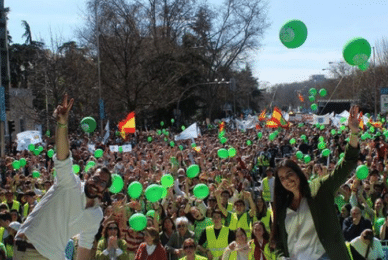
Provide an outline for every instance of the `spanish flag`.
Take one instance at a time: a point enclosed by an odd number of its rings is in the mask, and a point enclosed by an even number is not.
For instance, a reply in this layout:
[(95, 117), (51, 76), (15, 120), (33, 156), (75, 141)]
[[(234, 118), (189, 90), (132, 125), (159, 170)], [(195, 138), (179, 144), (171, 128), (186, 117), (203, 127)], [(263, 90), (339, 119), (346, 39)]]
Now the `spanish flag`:
[(266, 109), (264, 109), (260, 114), (258, 118), (259, 121), (263, 121), (266, 120)]
[(135, 133), (136, 129), (135, 120), (135, 112), (130, 112), (125, 119), (120, 122), (118, 126), (121, 135), (125, 140), (126, 134), (132, 133)]
[(298, 95), (299, 100), (303, 103), (304, 102), (304, 98), (303, 97), (299, 92)]
[(359, 119), (359, 126), (363, 131), (364, 129), (363, 114), (361, 111), (360, 113), (358, 121)]
[(289, 123), (284, 119), (282, 115), (281, 110), (276, 107), (275, 107), (273, 111), (271, 120), (278, 124), (279, 127), (285, 128), (289, 127)]
[(278, 128), (279, 125), (275, 122), (272, 120), (267, 120), (265, 126), (269, 128)]

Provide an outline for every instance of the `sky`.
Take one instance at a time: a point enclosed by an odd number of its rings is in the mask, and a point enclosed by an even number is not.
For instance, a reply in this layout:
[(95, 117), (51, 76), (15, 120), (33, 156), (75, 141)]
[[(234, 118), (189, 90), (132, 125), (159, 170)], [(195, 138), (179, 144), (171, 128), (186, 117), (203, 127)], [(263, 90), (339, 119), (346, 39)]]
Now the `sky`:
[[(261, 44), (261, 48), (253, 53), (250, 60), (254, 74), (261, 82), (267, 82), (271, 85), (304, 81), (314, 74), (323, 74), (327, 77), (331, 76), (328, 71), (323, 70), (329, 68), (329, 62), (343, 62), (342, 50), (347, 41), (355, 37), (362, 37), (369, 41), (370, 45), (374, 46), (384, 38), (388, 39), (388, 24), (387, 20), (388, 0), (266, 0), (268, 4), (268, 19), (271, 24), (264, 34)], [(43, 39), (46, 44), (50, 43), (51, 34), (55, 38), (61, 35), (63, 42), (76, 40), (74, 31), (84, 23), (83, 12), (86, 0), (5, 0), (5, 6), (10, 8), (8, 27), (14, 43), (22, 43), (26, 40), (22, 38), (24, 30), (21, 24), (21, 20), (26, 20), (30, 25), (32, 31), (33, 39), (38, 40)], [(294, 49), (288, 49), (279, 41), (279, 30), (287, 21), (297, 19), (304, 22), (308, 30), (307, 40), (301, 47)], [(210, 0), (210, 3), (219, 4), (220, 0)]]

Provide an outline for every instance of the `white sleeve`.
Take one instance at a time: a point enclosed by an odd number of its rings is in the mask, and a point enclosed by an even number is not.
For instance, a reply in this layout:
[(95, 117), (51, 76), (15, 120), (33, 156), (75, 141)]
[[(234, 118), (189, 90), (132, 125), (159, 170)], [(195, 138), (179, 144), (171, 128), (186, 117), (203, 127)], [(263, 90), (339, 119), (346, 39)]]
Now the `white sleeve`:
[(73, 165), (71, 157), (71, 151), (67, 159), (63, 160), (62, 161), (57, 159), (56, 154), (53, 156), (54, 166), (57, 174), (56, 178), (58, 186), (66, 186), (74, 184), (78, 183), (77, 182), (77, 178), (74, 173), (73, 175), (72, 169), (72, 165)]
[(177, 196), (184, 195), (182, 196), (186, 196), (186, 195), (179, 187), (179, 181), (178, 179), (174, 181), (174, 190)]
[(88, 249), (92, 249), (94, 240), (100, 226), (100, 224), (103, 218), (103, 214), (101, 209), (100, 208), (99, 212), (95, 212), (92, 218), (86, 220), (88, 224), (86, 228), (80, 233), (79, 242), (79, 246)]

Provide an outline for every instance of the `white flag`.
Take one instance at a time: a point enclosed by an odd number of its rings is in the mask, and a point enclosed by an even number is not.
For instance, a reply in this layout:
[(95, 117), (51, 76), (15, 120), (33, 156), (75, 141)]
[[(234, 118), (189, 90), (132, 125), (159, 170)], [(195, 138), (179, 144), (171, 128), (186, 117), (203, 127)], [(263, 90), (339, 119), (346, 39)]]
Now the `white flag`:
[(105, 130), (106, 132), (104, 136), (103, 143), (105, 144), (108, 139), (110, 135), (109, 126), (109, 121), (108, 119), (106, 126), (105, 125)]
[(178, 135), (175, 135), (174, 139), (175, 141), (182, 140), (190, 139), (194, 138), (198, 138), (198, 135), (201, 135), (199, 128), (197, 127), (197, 123), (195, 123), (191, 125)]

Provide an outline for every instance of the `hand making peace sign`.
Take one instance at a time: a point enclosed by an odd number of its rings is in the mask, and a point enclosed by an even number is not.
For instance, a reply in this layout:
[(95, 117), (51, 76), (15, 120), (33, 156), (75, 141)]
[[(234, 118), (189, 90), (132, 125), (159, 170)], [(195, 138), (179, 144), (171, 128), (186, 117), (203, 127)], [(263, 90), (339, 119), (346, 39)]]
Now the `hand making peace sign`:
[(68, 95), (69, 94), (65, 93), (62, 104), (58, 105), (53, 114), (54, 118), (56, 119), (58, 123), (62, 124), (66, 124), (68, 119), (69, 113), (73, 105), (74, 101), (73, 97), (68, 103)]

